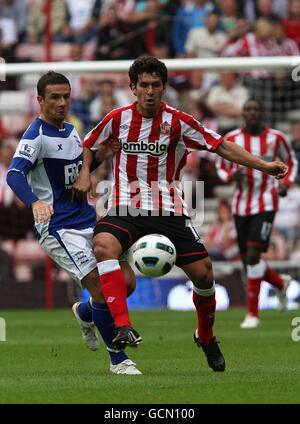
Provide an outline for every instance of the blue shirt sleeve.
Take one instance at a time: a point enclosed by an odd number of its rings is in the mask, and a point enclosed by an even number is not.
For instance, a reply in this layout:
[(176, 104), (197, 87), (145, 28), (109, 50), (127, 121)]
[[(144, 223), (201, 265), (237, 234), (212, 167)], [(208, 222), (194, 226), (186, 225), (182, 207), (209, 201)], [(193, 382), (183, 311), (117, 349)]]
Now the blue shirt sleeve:
[(32, 203), (38, 200), (38, 198), (32, 191), (28, 183), (27, 179), (27, 175), (32, 166), (31, 162), (25, 159), (19, 158), (14, 158), (9, 166), (6, 180), (7, 183), (16, 195), (26, 206), (30, 207)]

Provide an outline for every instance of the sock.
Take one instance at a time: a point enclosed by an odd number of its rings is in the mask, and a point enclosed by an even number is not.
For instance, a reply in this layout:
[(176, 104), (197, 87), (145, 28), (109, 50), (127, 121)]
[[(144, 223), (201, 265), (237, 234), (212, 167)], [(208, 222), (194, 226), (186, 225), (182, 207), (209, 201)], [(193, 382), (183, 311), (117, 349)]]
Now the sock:
[(248, 313), (256, 317), (258, 317), (258, 309), (259, 297), (260, 287), (262, 279), (254, 279), (248, 278), (247, 283), (247, 303)]
[(92, 322), (92, 307), (90, 303), (90, 300), (86, 301), (88, 302), (84, 302), (80, 303), (77, 309), (79, 316), (82, 320), (88, 322)]
[(128, 358), (124, 351), (117, 351), (113, 349), (111, 343), (114, 337), (114, 321), (110, 312), (107, 305), (102, 303), (98, 303), (94, 301), (92, 303), (92, 311), (93, 321), (102, 337), (107, 347), (110, 357), (111, 363), (114, 365), (119, 363), (123, 361)]
[(258, 313), (259, 295), (261, 283), (262, 280), (266, 271), (266, 263), (261, 259), (260, 262), (254, 265), (247, 265), (247, 303), (248, 313), (258, 318)]
[(118, 260), (107, 260), (97, 264), (100, 277), (100, 283), (102, 290), (102, 292), (115, 323), (118, 326), (127, 326), (132, 327), (131, 321), (130, 321), (127, 303), (127, 292), (126, 283), (122, 272)]
[(196, 309), (198, 321), (198, 336), (201, 343), (209, 343), (213, 338), (213, 329), (215, 314), (216, 303), (215, 298), (215, 289), (214, 285), (209, 289), (204, 290), (196, 288), (197, 287), (193, 286), (193, 301)]
[(282, 278), (278, 273), (273, 270), (267, 265), (266, 271), (263, 278), (269, 283), (276, 287), (277, 289), (282, 290), (284, 286), (284, 282)]

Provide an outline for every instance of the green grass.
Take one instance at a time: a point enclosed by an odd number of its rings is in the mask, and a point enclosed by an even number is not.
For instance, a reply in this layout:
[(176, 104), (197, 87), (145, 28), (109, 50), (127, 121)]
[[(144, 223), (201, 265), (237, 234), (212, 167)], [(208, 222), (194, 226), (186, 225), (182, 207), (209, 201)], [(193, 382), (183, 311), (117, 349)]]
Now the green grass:
[(215, 373), (208, 367), (203, 354), (191, 340), (196, 320), (193, 312), (149, 311), (132, 313), (133, 321), (143, 336), (145, 342), (137, 349), (128, 349), (131, 358), (136, 361), (143, 374), (142, 376), (125, 376), (111, 375), (108, 370), (109, 359), (102, 343), (99, 352), (91, 352), (83, 345), (77, 324), (70, 310), (40, 311), (2, 311), (0, 315), (7, 320), (7, 342), (0, 342), (0, 403), (46, 403), (163, 404), (242, 403), (300, 403), (300, 342), (293, 342), (291, 338), (291, 319), (300, 314), (300, 310), (281, 313), (268, 311), (261, 314), (262, 326), (255, 330), (240, 330), (239, 325), (245, 310), (236, 309), (226, 312), (218, 312), (216, 322), (216, 334), (225, 357), (228, 369), (223, 373)]

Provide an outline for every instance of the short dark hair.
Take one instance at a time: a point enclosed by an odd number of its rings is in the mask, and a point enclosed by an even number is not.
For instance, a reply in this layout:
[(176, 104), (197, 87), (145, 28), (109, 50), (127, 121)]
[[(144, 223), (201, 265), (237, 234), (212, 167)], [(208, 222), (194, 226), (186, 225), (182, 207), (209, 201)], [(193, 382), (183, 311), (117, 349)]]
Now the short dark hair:
[(163, 85), (166, 85), (168, 78), (168, 71), (166, 66), (163, 62), (152, 56), (142, 56), (137, 58), (130, 67), (128, 72), (130, 80), (132, 84), (136, 85), (138, 81), (138, 76), (145, 72), (151, 74), (155, 73), (161, 78)]
[(243, 106), (243, 110), (245, 108), (247, 104), (251, 102), (255, 102), (259, 107), (262, 112), (264, 111), (264, 107), (262, 102), (258, 99), (254, 97), (252, 97), (247, 99)]
[(37, 91), (38, 95), (44, 97), (46, 88), (49, 85), (55, 85), (66, 84), (70, 86), (71, 87), (69, 80), (62, 74), (53, 71), (49, 71), (40, 78), (37, 84)]

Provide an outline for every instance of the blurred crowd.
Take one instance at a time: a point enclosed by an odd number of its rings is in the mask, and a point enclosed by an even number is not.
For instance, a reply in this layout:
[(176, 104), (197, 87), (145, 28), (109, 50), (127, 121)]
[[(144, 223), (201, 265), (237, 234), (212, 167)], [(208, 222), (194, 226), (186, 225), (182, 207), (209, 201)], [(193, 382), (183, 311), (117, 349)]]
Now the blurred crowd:
[[(300, 0), (103, 0), (0, 0), (0, 56), (8, 62), (31, 62), (48, 60), (110, 60), (133, 59), (142, 54), (151, 54), (161, 59), (172, 58), (198, 58), (280, 56), (299, 55), (300, 43)], [(293, 81), (291, 73), (283, 70), (272, 72), (261, 69), (248, 72), (204, 72), (200, 70), (189, 72), (170, 72), (165, 98), (170, 104), (191, 114), (209, 128), (223, 134), (242, 125), (241, 111), (244, 103), (249, 97), (255, 97), (264, 104), (266, 124), (284, 131), (291, 141), (297, 156), (300, 161), (300, 82)], [(18, 77), (8, 77), (6, 82), (0, 82), (0, 241), (9, 239), (16, 240), (32, 237), (30, 212), (13, 196), (5, 181), (6, 170), (19, 137), (31, 120), (39, 114), (35, 88), (38, 75), (23, 75)], [(72, 106), (69, 118), (82, 137), (111, 110), (134, 101), (128, 86), (127, 74), (68, 74), (72, 87)], [(296, 185), (288, 199), (283, 202), (277, 220), (269, 254), (276, 259), (298, 258), (300, 249), (297, 239), (300, 232), (299, 206), (300, 202), (300, 173)], [(208, 248), (216, 259), (235, 259), (237, 254), (234, 230), (228, 205), (222, 200), (218, 207), (218, 219), (203, 230)], [(205, 197), (216, 198), (215, 187), (223, 184), (217, 177), (214, 165), (214, 155), (203, 152), (189, 156), (186, 171), (186, 178), (205, 180)]]

